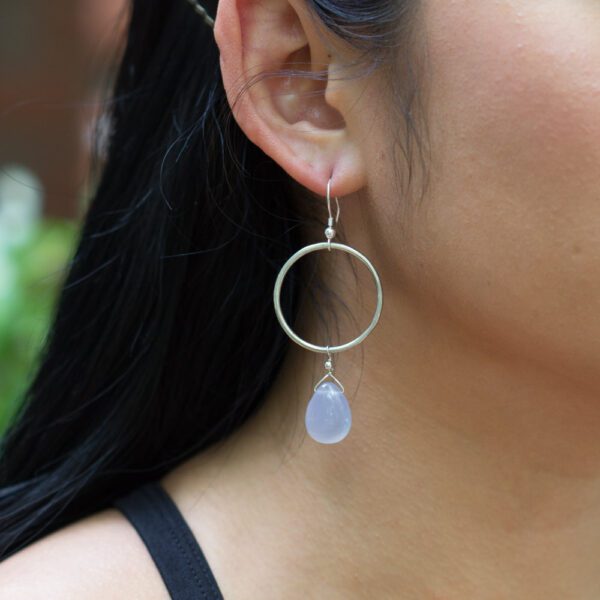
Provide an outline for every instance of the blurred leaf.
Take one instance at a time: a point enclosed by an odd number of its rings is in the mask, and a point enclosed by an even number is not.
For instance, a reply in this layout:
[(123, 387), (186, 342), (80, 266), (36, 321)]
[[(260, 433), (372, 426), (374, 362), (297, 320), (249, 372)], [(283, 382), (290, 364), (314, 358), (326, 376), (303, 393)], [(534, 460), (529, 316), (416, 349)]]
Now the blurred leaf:
[(27, 243), (17, 248), (0, 249), (0, 278), (5, 277), (0, 283), (0, 289), (5, 291), (0, 297), (0, 433), (6, 426), (8, 421), (18, 406), (29, 380), (33, 374), (36, 359), (50, 325), (50, 319), (59, 289), (65, 275), (67, 263), (72, 254), (79, 224), (74, 221), (45, 220), (40, 223)]

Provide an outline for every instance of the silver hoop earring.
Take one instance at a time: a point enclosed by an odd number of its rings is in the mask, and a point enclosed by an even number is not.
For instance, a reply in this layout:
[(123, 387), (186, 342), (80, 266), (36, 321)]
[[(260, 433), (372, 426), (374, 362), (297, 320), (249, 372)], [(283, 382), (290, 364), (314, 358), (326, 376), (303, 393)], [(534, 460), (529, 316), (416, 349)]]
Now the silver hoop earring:
[[(295, 343), (308, 350), (328, 355), (324, 362), (325, 374), (314, 387), (314, 393), (307, 406), (305, 421), (306, 430), (315, 441), (325, 444), (333, 444), (342, 441), (349, 433), (352, 422), (351, 410), (344, 392), (344, 387), (334, 374), (334, 363), (332, 355), (357, 346), (369, 335), (378, 323), (383, 305), (383, 293), (380, 278), (376, 269), (366, 256), (351, 246), (332, 242), (337, 233), (334, 226), (338, 222), (340, 214), (339, 199), (335, 198), (337, 207), (335, 220), (332, 213), (330, 192), (331, 177), (327, 185), (327, 205), (329, 217), (325, 233), (326, 241), (317, 243), (303, 247), (288, 259), (281, 269), (275, 283), (273, 297), (276, 316), (280, 324), (286, 333)], [(289, 270), (302, 257), (313, 252), (332, 249), (347, 253), (361, 261), (368, 269), (373, 277), (376, 286), (377, 300), (375, 312), (370, 324), (358, 337), (346, 343), (334, 346), (321, 346), (313, 344), (303, 339), (295, 333), (286, 321), (282, 312), (280, 299), (283, 282)]]

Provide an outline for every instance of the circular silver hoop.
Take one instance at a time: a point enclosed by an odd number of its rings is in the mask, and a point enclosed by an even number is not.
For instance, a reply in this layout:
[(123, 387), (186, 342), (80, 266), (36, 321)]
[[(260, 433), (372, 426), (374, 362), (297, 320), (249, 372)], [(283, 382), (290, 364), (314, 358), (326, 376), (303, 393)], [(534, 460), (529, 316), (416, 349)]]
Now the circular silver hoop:
[[(288, 336), (296, 343), (304, 348), (315, 352), (326, 353), (335, 353), (350, 349), (361, 343), (371, 332), (377, 324), (382, 310), (383, 302), (383, 293), (380, 278), (375, 268), (366, 256), (357, 250), (344, 244), (327, 241), (314, 244), (302, 248), (289, 258), (283, 266), (276, 280), (273, 296), (275, 312), (280, 324)], [(285, 277), (292, 266), (302, 257), (314, 251), (334, 249), (345, 252), (355, 257), (365, 264), (371, 273), (375, 282), (377, 291), (377, 306), (372, 321), (364, 332), (352, 341), (336, 346), (321, 346), (313, 344), (304, 340), (293, 331), (286, 321), (281, 310), (280, 298), (281, 290)]]

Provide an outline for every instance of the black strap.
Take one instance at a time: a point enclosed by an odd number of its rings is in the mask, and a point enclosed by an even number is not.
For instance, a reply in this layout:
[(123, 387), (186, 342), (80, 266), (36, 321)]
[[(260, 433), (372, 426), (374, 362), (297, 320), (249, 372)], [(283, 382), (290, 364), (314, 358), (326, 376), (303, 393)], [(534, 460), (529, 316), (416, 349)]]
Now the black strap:
[(205, 557), (189, 526), (171, 497), (157, 481), (151, 481), (116, 499), (112, 504), (122, 512), (135, 528), (146, 546), (160, 573), (173, 600), (224, 600), (221, 592)]

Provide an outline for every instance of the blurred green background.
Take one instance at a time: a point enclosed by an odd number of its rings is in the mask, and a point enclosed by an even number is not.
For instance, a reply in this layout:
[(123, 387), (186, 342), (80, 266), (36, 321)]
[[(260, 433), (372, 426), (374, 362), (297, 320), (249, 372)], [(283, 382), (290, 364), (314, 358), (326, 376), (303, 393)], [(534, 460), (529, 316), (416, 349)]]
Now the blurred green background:
[(6, 236), (0, 243), (0, 432), (4, 430), (11, 415), (15, 411), (35, 364), (35, 359), (44, 340), (58, 290), (76, 238), (77, 227), (74, 221), (47, 219), (32, 224), (26, 236), (22, 236), (19, 242), (7, 243)]
[(35, 370), (37, 357), (45, 338), (65, 271), (72, 254), (87, 200), (93, 195), (94, 182), (90, 180), (90, 158), (94, 152), (100, 163), (103, 159), (103, 146), (109, 126), (103, 115), (104, 100), (109, 92), (126, 18), (127, 0), (61, 0), (58, 4), (41, 0), (24, 0), (17, 2), (2, 2), (0, 23), (0, 436), (17, 407)]

